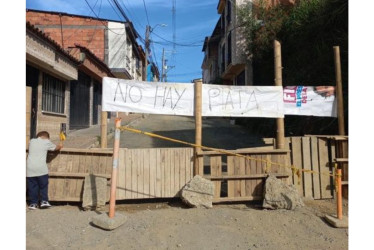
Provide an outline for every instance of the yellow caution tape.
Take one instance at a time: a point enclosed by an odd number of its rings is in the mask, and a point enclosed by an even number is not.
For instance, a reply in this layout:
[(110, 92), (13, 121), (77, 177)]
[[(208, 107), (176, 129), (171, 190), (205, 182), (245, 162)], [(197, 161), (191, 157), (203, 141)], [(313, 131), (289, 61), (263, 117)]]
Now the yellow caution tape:
[(122, 131), (126, 130), (131, 132), (145, 135), (156, 138), (186, 145), (203, 149), (208, 150), (215, 151), (221, 153), (223, 153), (229, 155), (241, 157), (248, 159), (266, 163), (265, 169), (265, 173), (268, 173), (270, 166), (273, 165), (277, 166), (291, 169), (293, 175), (297, 175), (298, 177), (298, 185), (299, 183), (300, 185), (302, 172), (304, 172), (314, 174), (320, 174), (332, 177), (334, 177), (334, 175), (328, 172), (320, 172), (312, 170), (308, 170), (299, 168), (297, 168), (294, 166), (289, 166), (285, 164), (274, 162), (273, 162), (269, 160), (254, 158), (249, 156), (236, 153), (230, 152), (226, 150), (215, 148), (199, 145), (171, 138), (148, 132), (146, 132), (136, 129), (124, 126), (121, 126), (119, 129)]

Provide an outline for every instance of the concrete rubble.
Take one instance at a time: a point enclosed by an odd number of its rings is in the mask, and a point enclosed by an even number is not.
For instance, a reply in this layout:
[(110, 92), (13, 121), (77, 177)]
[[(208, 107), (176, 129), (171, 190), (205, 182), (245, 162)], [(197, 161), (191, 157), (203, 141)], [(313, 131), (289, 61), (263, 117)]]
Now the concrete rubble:
[(181, 197), (183, 202), (187, 204), (188, 206), (198, 208), (211, 208), (213, 207), (212, 202), (214, 194), (214, 183), (209, 180), (205, 179), (198, 175), (197, 175), (187, 183), (183, 188), (181, 192)]
[(293, 210), (299, 207), (305, 206), (296, 188), (292, 185), (288, 185), (275, 177), (275, 176), (270, 174), (266, 180), (264, 188), (264, 193), (263, 208), (272, 209), (284, 209)]
[(107, 184), (107, 180), (105, 177), (95, 176), (91, 174), (91, 175), (85, 177), (83, 195), (83, 199), (82, 206), (84, 210), (95, 209), (99, 209), (105, 206), (105, 204), (107, 200), (107, 189), (108, 191)]

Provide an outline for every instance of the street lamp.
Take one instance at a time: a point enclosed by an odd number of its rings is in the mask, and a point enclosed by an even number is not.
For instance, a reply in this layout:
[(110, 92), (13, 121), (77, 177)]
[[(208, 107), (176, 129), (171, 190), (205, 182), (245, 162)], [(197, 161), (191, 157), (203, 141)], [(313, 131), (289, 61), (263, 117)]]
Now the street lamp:
[(150, 33), (158, 26), (165, 27), (168, 25), (166, 24), (156, 24), (153, 28), (148, 25), (146, 25), (145, 42), (145, 78), (147, 81), (147, 75), (148, 59), (149, 43), (149, 39)]

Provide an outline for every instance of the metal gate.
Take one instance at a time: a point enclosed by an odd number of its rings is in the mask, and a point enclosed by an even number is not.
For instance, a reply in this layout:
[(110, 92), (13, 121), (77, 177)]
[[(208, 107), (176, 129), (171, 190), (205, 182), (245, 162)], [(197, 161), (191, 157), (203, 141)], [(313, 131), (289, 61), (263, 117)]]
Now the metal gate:
[(91, 80), (89, 76), (79, 71), (78, 77), (78, 81), (71, 81), (70, 90), (70, 129), (72, 130), (76, 129), (80, 129), (89, 127), (89, 93)]

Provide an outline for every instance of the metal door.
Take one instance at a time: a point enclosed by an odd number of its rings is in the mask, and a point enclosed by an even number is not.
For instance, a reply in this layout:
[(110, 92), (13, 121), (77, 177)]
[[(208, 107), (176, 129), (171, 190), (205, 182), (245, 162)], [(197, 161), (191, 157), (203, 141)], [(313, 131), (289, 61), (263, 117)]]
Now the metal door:
[(89, 93), (91, 80), (89, 76), (79, 71), (78, 76), (78, 81), (71, 81), (70, 88), (70, 130), (80, 129), (89, 127)]

